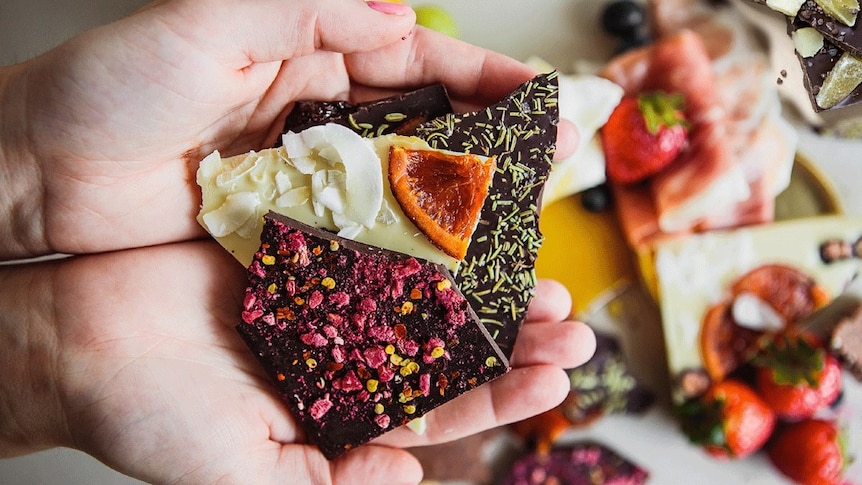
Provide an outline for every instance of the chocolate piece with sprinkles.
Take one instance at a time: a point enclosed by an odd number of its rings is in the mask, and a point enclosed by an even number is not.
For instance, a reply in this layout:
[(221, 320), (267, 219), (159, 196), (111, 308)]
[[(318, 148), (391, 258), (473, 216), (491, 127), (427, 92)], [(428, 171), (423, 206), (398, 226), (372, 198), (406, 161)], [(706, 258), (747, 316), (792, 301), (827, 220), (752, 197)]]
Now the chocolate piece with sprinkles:
[(344, 101), (327, 102), (319, 101), (301, 101), (297, 102), (285, 121), (284, 132), (292, 131), (298, 132), (312, 126), (327, 123), (337, 123), (351, 128), (364, 137), (374, 137), (392, 133), (404, 135), (412, 135), (417, 126), (432, 119), (452, 112), (452, 106), (444, 85), (437, 84), (418, 89), (401, 95), (354, 105)]
[(542, 190), (551, 169), (559, 118), (557, 72), (538, 76), (521, 86), (502, 101), (481, 111), (467, 114), (450, 114), (420, 126), (416, 133), (433, 147), (497, 157), (497, 170), (466, 256), (456, 275), (459, 286), (504, 353), (509, 356), (535, 290), (535, 258), (543, 239), (539, 229), (538, 213)]
[(236, 328), (257, 358), (310, 439), (330, 459), (429, 412), (436, 407), (507, 372), (510, 366), (443, 266), (342, 238), (274, 213), (266, 214), (260, 248), (248, 270), (249, 282), (244, 301), (241, 323)]

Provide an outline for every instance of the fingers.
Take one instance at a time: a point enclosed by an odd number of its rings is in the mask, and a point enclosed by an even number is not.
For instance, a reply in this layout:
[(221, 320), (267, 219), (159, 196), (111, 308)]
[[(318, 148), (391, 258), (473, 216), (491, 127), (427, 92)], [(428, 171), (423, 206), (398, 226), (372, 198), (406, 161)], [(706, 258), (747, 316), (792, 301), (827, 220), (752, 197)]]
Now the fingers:
[(464, 437), (484, 430), (525, 419), (548, 410), (562, 402), (570, 388), (568, 377), (561, 368), (549, 365), (538, 365), (525, 368), (514, 369), (507, 374), (485, 385), (479, 387), (443, 405), (426, 415), (427, 429), (421, 436), (403, 426), (377, 439), (375, 443), (400, 447), (421, 446), (445, 442)]
[(520, 85), (535, 76), (537, 72), (532, 68), (511, 58), (452, 38), (443, 34), (417, 26), (405, 41), (392, 43), (380, 49), (348, 57), (346, 61), (352, 78), (363, 84), (382, 87), (395, 87), (416, 86), (441, 83), (446, 85), (450, 95), (456, 100), (473, 102), (483, 106), (500, 100)]
[(420, 464), (411, 454), (403, 450), (387, 447), (369, 445), (360, 447), (338, 459), (331, 462), (332, 483), (336, 485), (341, 484), (375, 485), (384, 483), (396, 485), (405, 484), (416, 484), (420, 482), (423, 472)]
[(581, 365), (590, 359), (595, 352), (596, 342), (594, 332), (586, 325), (580, 322), (570, 321), (560, 322), (538, 322), (526, 323), (517, 337), (510, 364), (514, 367), (522, 367), (545, 364), (555, 365), (567, 369), (574, 368)]
[(526, 318), (530, 321), (560, 321), (566, 318), (570, 315), (572, 306), (571, 297), (568, 291), (564, 285), (555, 280), (545, 279), (541, 279), (537, 281), (535, 294), (528, 309)]
[(562, 160), (572, 155), (575, 151), (581, 141), (579, 133), (574, 123), (567, 119), (560, 119), (557, 130), (556, 150), (554, 156), (554, 160)]
[(415, 13), (406, 5), (382, 5), (378, 2), (366, 2), (362, 0), (298, 0), (287, 2), (280, 0), (263, 0), (242, 2), (220, 1), (213, 0), (203, 5), (195, 0), (176, 4), (166, 3), (162, 21), (173, 24), (186, 23), (179, 32), (188, 31), (190, 26), (200, 26), (194, 34), (197, 42), (214, 47), (214, 51), (226, 57), (235, 56), (242, 66), (250, 64), (280, 61), (322, 50), (346, 53), (376, 49), (407, 37), (415, 23)]

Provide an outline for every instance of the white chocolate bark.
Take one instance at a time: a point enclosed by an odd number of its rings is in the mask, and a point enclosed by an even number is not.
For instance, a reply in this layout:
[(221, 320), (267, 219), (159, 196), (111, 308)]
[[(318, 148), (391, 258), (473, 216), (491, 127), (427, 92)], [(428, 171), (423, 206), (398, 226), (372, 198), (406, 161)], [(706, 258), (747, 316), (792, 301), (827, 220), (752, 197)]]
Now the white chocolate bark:
[(434, 246), (403, 212), (391, 191), (388, 181), (388, 152), (392, 144), (419, 149), (431, 148), (420, 138), (391, 135), (367, 139), (340, 125), (328, 124), (283, 136), (284, 146), (223, 159), (217, 151), (206, 157), (201, 163), (197, 173), (197, 182), (202, 191), (202, 203), (198, 220), (209, 233), (244, 265), (248, 265), (259, 246), (263, 214), (273, 211), (307, 224), (337, 232), (341, 236), (367, 244), (407, 254), (456, 269), (459, 262)]

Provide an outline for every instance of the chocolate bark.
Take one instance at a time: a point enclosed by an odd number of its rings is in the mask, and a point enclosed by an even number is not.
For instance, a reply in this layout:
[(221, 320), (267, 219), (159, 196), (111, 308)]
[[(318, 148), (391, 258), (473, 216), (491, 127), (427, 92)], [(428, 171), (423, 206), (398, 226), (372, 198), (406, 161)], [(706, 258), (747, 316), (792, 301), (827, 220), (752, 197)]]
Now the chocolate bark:
[(325, 123), (337, 123), (351, 128), (363, 136), (370, 137), (394, 133), (404, 135), (412, 135), (417, 126), (432, 119), (452, 112), (452, 106), (444, 86), (439, 84), (422, 88), (397, 96), (354, 105), (344, 101), (327, 102), (309, 101), (298, 101), (285, 121), (284, 132), (292, 131), (299, 132), (309, 127)]
[(852, 26), (848, 26), (825, 12), (814, 0), (806, 0), (801, 6), (795, 20), (799, 21), (815, 28), (839, 47), (843, 50), (848, 51), (857, 57), (862, 57), (862, 33), (860, 23), (857, 17), (857, 22)]
[(509, 357), (535, 289), (535, 257), (543, 239), (538, 226), (538, 211), (543, 186), (550, 172), (556, 141), (556, 126), (559, 120), (557, 72), (538, 76), (523, 84), (503, 100), (481, 111), (465, 114), (453, 114), (447, 96), (444, 106), (433, 112), (428, 105), (439, 101), (446, 91), (437, 86), (359, 106), (353, 112), (350, 107), (317, 102), (299, 110), (286, 129), (299, 130), (308, 126), (332, 121), (343, 124), (366, 136), (375, 136), (393, 129), (387, 117), (406, 115), (408, 120), (416, 120), (439, 112), (438, 117), (408, 132), (409, 123), (397, 126), (398, 134), (415, 135), (425, 139), (433, 147), (497, 157), (497, 171), (465, 259), (455, 276), (459, 287), (505, 354)]
[(547, 454), (535, 452), (524, 455), (513, 464), (509, 472), (499, 485), (529, 485), (544, 484), (591, 485), (615, 484), (622, 485), (638, 485), (646, 483), (649, 475), (646, 470), (626, 459), (604, 445), (591, 442), (584, 442), (563, 448), (553, 449)]
[[(825, 109), (817, 104), (816, 97), (822, 87), (827, 75), (833, 68), (844, 53), (842, 49), (828, 38), (824, 38), (824, 43), (820, 50), (810, 57), (804, 57), (797, 52), (796, 53), (802, 68), (806, 90), (809, 95), (812, 106), (817, 112)], [(849, 95), (829, 110), (849, 107), (858, 104), (862, 99), (862, 86), (857, 86)], [(804, 23), (797, 20), (789, 22), (788, 30), (790, 34), (799, 29), (808, 26)]]
[(479, 321), (445, 267), (397, 253), (351, 241), (270, 212), (265, 218), (260, 248), (249, 268), (249, 282), (238, 332), (252, 350), (308, 436), (331, 459), (413, 419), (466, 392), (507, 372), (509, 363)]
[(535, 259), (543, 238), (539, 230), (539, 211), (542, 189), (551, 169), (559, 118), (557, 72), (539, 76), (524, 84), (503, 100), (481, 111), (467, 114), (450, 114), (419, 127), (416, 134), (427, 141), (433, 147), (497, 157), (497, 170), (466, 256), (456, 275), (456, 281), (504, 353), (509, 357), (535, 289)]

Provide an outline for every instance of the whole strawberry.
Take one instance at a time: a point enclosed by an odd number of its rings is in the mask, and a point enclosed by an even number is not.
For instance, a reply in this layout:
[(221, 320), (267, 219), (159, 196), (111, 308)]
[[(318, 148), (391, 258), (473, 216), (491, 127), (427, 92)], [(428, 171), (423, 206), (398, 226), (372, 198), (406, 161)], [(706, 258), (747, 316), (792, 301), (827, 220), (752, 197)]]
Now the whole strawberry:
[(683, 430), (692, 442), (704, 446), (707, 452), (714, 456), (722, 458), (740, 458), (750, 455), (762, 448), (773, 432), (776, 419), (774, 413), (748, 385), (736, 380), (730, 379), (713, 384), (701, 397), (688, 401), (677, 409)]
[(660, 171), (675, 160), (687, 145), (688, 133), (688, 125), (683, 114), (684, 100), (681, 94), (669, 94), (662, 92), (651, 92), (633, 96), (625, 96), (613, 112), (601, 130), (601, 139), (606, 161), (606, 173), (610, 181), (622, 184), (628, 184), (640, 181)]
[(768, 448), (768, 455), (773, 464), (785, 475), (801, 485), (839, 485), (844, 483), (842, 476), (847, 459), (845, 455), (842, 437), (835, 423), (824, 420), (804, 420), (792, 424), (778, 434)]
[(842, 383), (841, 367), (838, 361), (823, 348), (816, 344), (813, 337), (798, 334), (784, 333), (775, 337), (765, 345), (763, 351), (754, 361), (757, 367), (756, 390), (781, 419), (796, 420), (812, 417), (819, 410), (832, 404), (840, 394)]

